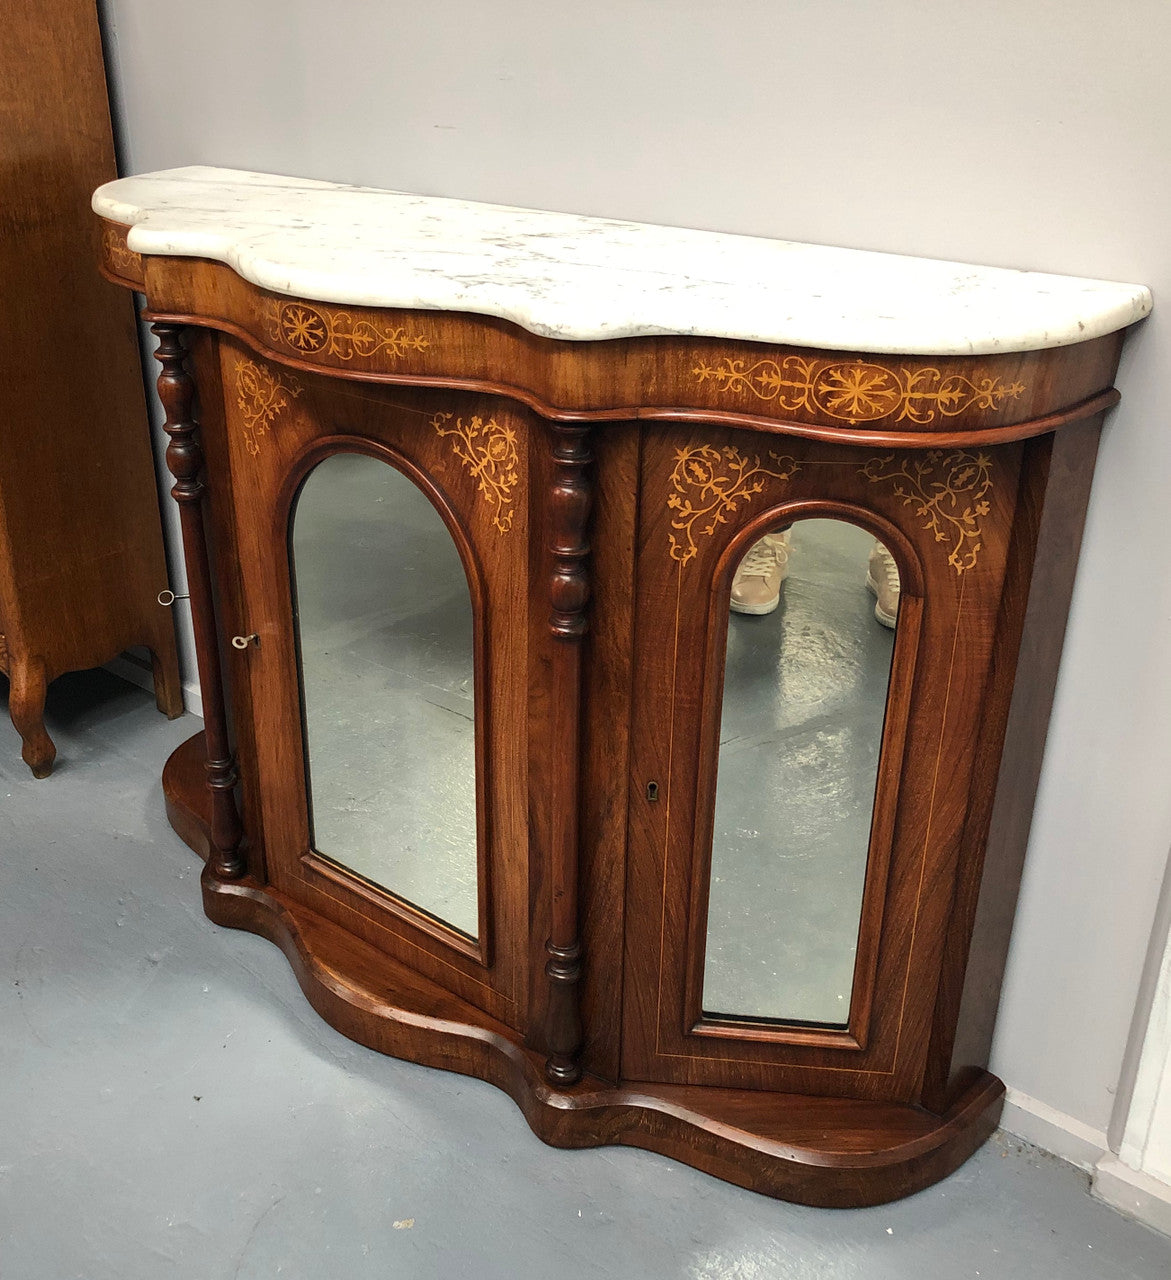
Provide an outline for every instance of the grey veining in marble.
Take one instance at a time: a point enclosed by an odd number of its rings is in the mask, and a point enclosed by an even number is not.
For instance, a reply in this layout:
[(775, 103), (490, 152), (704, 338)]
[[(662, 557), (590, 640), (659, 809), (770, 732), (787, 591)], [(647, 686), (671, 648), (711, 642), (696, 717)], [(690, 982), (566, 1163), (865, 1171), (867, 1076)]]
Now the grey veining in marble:
[(977, 354), (1044, 349), (1088, 340), (1130, 325), (1150, 312), (1152, 295), (1142, 286), (476, 203), (209, 167), (189, 167), (122, 179), (99, 187), (92, 204), (99, 215), (132, 226), (127, 243), (137, 253), (204, 257), (222, 261), (254, 284), (277, 293), (337, 304), (471, 312), (503, 318), (545, 337), (578, 341), (671, 334), (892, 354)]

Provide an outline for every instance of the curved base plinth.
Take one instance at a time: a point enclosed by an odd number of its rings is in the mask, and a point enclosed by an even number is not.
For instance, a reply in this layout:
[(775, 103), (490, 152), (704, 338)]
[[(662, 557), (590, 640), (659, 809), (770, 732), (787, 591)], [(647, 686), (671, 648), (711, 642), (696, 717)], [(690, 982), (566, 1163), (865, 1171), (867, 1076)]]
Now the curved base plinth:
[[(544, 1057), (526, 1048), (517, 1033), (272, 888), (249, 880), (225, 883), (204, 870), (203, 893), (206, 914), (217, 923), (262, 934), (284, 950), (310, 1003), (325, 1020), (351, 1039), (382, 1052), (422, 1064), (478, 1077), (507, 1091), (541, 1140), (559, 1148), (623, 1144), (657, 1152), (749, 1189), (796, 1202), (823, 1207), (856, 1207), (889, 1202), (933, 1184), (963, 1163), (995, 1129), (1003, 1102), (1004, 1085), (987, 1071), (980, 1074), (946, 1114), (940, 1117), (912, 1105), (740, 1090), (624, 1082), (615, 1086), (587, 1075), (570, 1089), (553, 1089), (544, 1078)], [(206, 825), (201, 808), (201, 742), (200, 734), (173, 754), (163, 775), (170, 819), (184, 840), (206, 857)]]

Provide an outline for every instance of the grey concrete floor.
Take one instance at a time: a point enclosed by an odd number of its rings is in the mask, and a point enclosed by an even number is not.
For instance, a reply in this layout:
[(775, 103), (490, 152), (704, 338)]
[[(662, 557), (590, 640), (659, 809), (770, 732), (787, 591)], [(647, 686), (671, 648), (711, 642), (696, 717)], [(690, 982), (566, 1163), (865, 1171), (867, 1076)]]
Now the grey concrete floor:
[(487, 1084), (388, 1059), (348, 1042), (311, 1012), (279, 950), (258, 937), (216, 928), (200, 912), (197, 859), (169, 832), (158, 779), (165, 754), (199, 726), (192, 718), (166, 723), (146, 694), (102, 672), (65, 677), (52, 688), (49, 722), (61, 752), (55, 775), (35, 782), (20, 763), (16, 734), (0, 717), (0, 1273), (3, 1280), (386, 1280), (582, 1280), (894, 1280), (983, 1276), (1003, 1280), (1161, 1280), (1171, 1274), (1171, 1243), (1089, 1198), (1084, 1175), (1013, 1140), (995, 1139), (944, 1183), (895, 1205), (856, 1211), (813, 1210), (767, 1200), (650, 1153), (615, 1149), (560, 1153), (537, 1141), (510, 1100)]

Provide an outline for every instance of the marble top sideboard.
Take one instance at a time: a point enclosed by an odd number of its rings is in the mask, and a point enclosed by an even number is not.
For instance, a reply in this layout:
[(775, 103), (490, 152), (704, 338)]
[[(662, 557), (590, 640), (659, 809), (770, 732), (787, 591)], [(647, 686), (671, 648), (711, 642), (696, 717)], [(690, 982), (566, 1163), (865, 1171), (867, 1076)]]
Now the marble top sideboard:
[(199, 257), (222, 261), (251, 283), (278, 294), (348, 305), (466, 312), (505, 319), (546, 338), (583, 341), (672, 334), (888, 354), (975, 355), (1042, 350), (1091, 340), (1132, 325), (1151, 311), (1151, 293), (1144, 286), (469, 202), (198, 165), (122, 179), (98, 188), (92, 206), (105, 219), (131, 226), (126, 245), (137, 254)]
[[(167, 811), (176, 832), (209, 862), (200, 882), (208, 917), (279, 943), (317, 1011), (348, 1037), (412, 1061), (471, 1074), (507, 1090), (536, 1132), (555, 1146), (645, 1146), (746, 1187), (813, 1205), (877, 1205), (928, 1185), (958, 1167), (998, 1124), (1005, 1086), (987, 1069), (1012, 921), (1100, 430), (1110, 406), (1125, 330), (1151, 308), (1143, 287), (423, 197), (202, 167), (127, 179), (101, 187), (101, 270), (146, 297), (180, 515), (204, 709), (204, 727), (172, 756), (163, 772)], [(407, 617), (427, 575), (425, 637), (429, 672), (437, 629), (471, 613), (460, 708), (465, 753), (422, 749), (398, 661), (381, 655), (387, 617)], [(748, 876), (768, 861), (780, 887), (770, 899), (750, 879), (730, 944), (715, 949), (755, 958), (710, 1002), (706, 996), (709, 923), (717, 918), (720, 787), (733, 796), (763, 787)], [(798, 564), (774, 619), (729, 617), (733, 573), (763, 534), (792, 524)], [(723, 701), (765, 700), (795, 735), (734, 734), (753, 763), (728, 792)], [(361, 775), (394, 800), (362, 811), (377, 863), (361, 844), (316, 821)], [(826, 582), (799, 539), (812, 523), (843, 521), (862, 537)], [(472, 892), (457, 912), (416, 890), (450, 842)], [(358, 701), (332, 650), (337, 628), (376, 620), (360, 659), (370, 665)], [(873, 538), (898, 568), (898, 606), (869, 618), (867, 559)], [(809, 764), (806, 713), (837, 742), (832, 725), (861, 726), (863, 774), (834, 745)], [(848, 880), (822, 870), (810, 889), (789, 874), (850, 833)], [(403, 836), (403, 802), (440, 816), (418, 839)], [(307, 708), (344, 707), (344, 734), (320, 733)], [(792, 676), (805, 647), (821, 694), (812, 705)], [(728, 677), (749, 645), (761, 656), (737, 694)], [(308, 568), (346, 585), (313, 606)], [(787, 999), (815, 974), (832, 1004)], [(464, 816), (448, 820), (457, 779)]]

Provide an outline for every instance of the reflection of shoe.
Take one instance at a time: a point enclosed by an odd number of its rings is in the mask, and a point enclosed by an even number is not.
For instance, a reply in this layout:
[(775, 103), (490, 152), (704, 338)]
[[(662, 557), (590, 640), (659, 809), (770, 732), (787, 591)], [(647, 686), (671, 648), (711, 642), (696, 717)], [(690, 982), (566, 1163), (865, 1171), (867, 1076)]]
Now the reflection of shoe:
[(895, 628), (900, 596), (900, 583), (898, 571), (894, 558), (882, 543), (876, 542), (869, 558), (866, 585), (876, 597), (875, 617), (883, 625), (889, 628)]
[(766, 535), (757, 541), (746, 553), (736, 570), (731, 591), (731, 610), (737, 613), (759, 615), (770, 613), (778, 607), (781, 583), (787, 575), (790, 550), (788, 531)]

